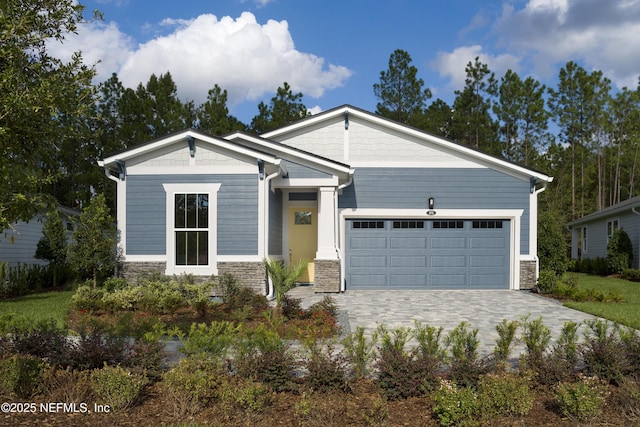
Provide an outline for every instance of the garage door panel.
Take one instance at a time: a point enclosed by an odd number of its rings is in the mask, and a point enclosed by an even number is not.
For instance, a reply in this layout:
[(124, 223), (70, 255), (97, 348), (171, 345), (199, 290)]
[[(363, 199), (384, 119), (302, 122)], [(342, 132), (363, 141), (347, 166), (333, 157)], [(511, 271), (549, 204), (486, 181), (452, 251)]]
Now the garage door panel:
[(467, 257), (463, 255), (458, 255), (454, 256), (431, 256), (431, 267), (437, 268), (438, 267), (455, 267), (462, 268), (466, 266)]
[(387, 288), (387, 274), (385, 273), (383, 274), (354, 274), (350, 275), (350, 279), (351, 287), (353, 288), (372, 289), (376, 288), (383, 289)]
[(481, 238), (477, 237), (471, 237), (469, 240), (469, 247), (473, 249), (498, 249), (505, 248), (506, 242), (504, 237), (495, 237), (497, 238), (485, 237)]
[[(410, 220), (391, 219), (347, 220), (346, 235), (346, 289), (504, 289), (509, 287), (510, 257), (510, 229), (508, 220), (434, 220), (430, 219)], [(359, 223), (368, 223), (369, 227), (355, 226)]]
[(427, 237), (390, 237), (390, 249), (425, 249), (427, 246)]
[[(463, 249), (467, 247), (467, 237), (431, 237), (430, 242), (430, 249)], [(442, 234), (446, 231), (440, 230), (437, 234)]]
[(387, 259), (389, 258), (383, 255), (376, 256), (350, 256), (350, 267), (380, 267), (387, 268)]
[(401, 287), (404, 289), (410, 288), (411, 289), (426, 289), (427, 282), (427, 278), (426, 274), (390, 274), (390, 283), (391, 287)]
[(432, 274), (429, 275), (431, 287), (436, 288), (443, 288), (462, 287), (466, 286), (466, 274)]
[(427, 263), (426, 260), (426, 256), (410, 256), (391, 256), (390, 259), (391, 263), (391, 267), (397, 268), (418, 267), (426, 267)]
[(498, 267), (502, 268), (506, 266), (506, 260), (504, 256), (494, 255), (493, 256), (485, 255), (480, 256), (476, 255), (471, 255), (469, 258), (470, 263), (470, 267), (489, 267), (493, 268)]
[(378, 249), (387, 249), (387, 237), (351, 237), (349, 240), (351, 250), (352, 249), (365, 249), (369, 250)]

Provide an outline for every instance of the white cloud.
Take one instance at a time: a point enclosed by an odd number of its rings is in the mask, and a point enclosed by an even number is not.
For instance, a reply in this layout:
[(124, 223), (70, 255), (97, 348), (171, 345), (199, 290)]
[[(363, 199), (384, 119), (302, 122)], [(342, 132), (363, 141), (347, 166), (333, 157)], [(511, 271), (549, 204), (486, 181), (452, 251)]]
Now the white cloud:
[(449, 79), (449, 85), (452, 89), (457, 90), (464, 88), (466, 76), (465, 68), (469, 62), (474, 62), (477, 56), (482, 63), (487, 64), (490, 71), (494, 72), (497, 80), (509, 69), (517, 72), (520, 67), (518, 57), (509, 54), (493, 55), (483, 51), (482, 46), (476, 45), (459, 47), (450, 52), (439, 52), (435, 60), (430, 63), (431, 67), (439, 72), (440, 76)]
[(170, 34), (157, 37), (134, 48), (131, 38), (119, 31), (116, 24), (89, 24), (82, 27), (78, 36), (71, 36), (59, 51), (59, 55), (69, 55), (73, 51), (81, 50), (87, 63), (102, 61), (98, 66), (99, 80), (104, 81), (115, 71), (125, 86), (134, 88), (140, 83), (145, 84), (152, 73), (159, 75), (169, 71), (177, 85), (182, 100), (194, 100), (197, 105), (206, 99), (207, 91), (217, 84), (228, 91), (230, 106), (249, 100), (253, 101), (268, 93), (272, 93), (286, 81), (294, 91), (316, 98), (321, 97), (325, 91), (342, 86), (352, 73), (347, 67), (324, 63), (324, 59), (309, 53), (297, 51), (286, 21), (270, 20), (261, 26), (253, 14), (246, 12), (236, 19), (226, 16), (219, 19), (211, 14), (203, 14), (192, 20), (178, 20), (167, 18), (160, 25), (176, 27)]
[(499, 35), (502, 45), (508, 49), (521, 55), (532, 55), (535, 72), (545, 77), (557, 71), (557, 66), (563, 66), (568, 61), (573, 60), (582, 63), (586, 68), (601, 70), (619, 86), (635, 86), (640, 68), (640, 45), (637, 41), (640, 33), (640, 0), (530, 0), (523, 9), (515, 10), (510, 4), (504, 7), (502, 16), (497, 22), (494, 29)]

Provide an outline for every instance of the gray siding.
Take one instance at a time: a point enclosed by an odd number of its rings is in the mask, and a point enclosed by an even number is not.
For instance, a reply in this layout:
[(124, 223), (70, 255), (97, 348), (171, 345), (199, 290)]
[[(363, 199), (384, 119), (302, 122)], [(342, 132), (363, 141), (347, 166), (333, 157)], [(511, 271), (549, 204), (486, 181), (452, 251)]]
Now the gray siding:
[(256, 255), (258, 248), (258, 177), (253, 174), (240, 174), (238, 175), (186, 175), (164, 176), (157, 175), (127, 176), (127, 253), (131, 255), (164, 255), (166, 246), (165, 202), (166, 196), (162, 183), (222, 183), (217, 196), (217, 235), (218, 255)]
[(530, 189), (528, 180), (521, 180), (491, 169), (439, 168), (435, 169), (405, 168), (357, 168), (352, 185), (344, 189), (339, 199), (339, 208), (383, 208), (406, 209), (427, 209), (428, 197), (435, 197), (435, 210), (445, 209), (525, 209), (521, 220), (521, 254), (527, 254), (529, 243), (529, 203)]
[(574, 232), (572, 233), (574, 250), (572, 253), (575, 257), (577, 253), (577, 230), (587, 227), (587, 251), (581, 256), (584, 258), (602, 258), (606, 257), (608, 240), (607, 231), (607, 223), (612, 220), (617, 219), (620, 228), (624, 229), (629, 236), (633, 246), (634, 253), (633, 268), (640, 268), (639, 260), (640, 238), (640, 216), (636, 215), (630, 210), (610, 215), (572, 226)]
[(330, 178), (333, 176), (331, 174), (321, 171), (289, 161), (284, 161), (285, 166), (288, 173), (288, 178)]
[[(38, 242), (42, 236), (43, 219), (41, 215), (28, 222), (20, 221), (13, 224), (13, 229), (5, 229), (0, 237), (0, 261), (7, 262), (13, 267), (19, 264), (36, 264), (45, 265), (49, 262), (43, 260), (39, 260), (34, 257)], [(13, 244), (11, 240), (13, 236)]]
[(268, 250), (270, 255), (282, 255), (283, 226), (282, 209), (282, 191), (276, 188), (275, 192), (269, 192), (269, 243)]

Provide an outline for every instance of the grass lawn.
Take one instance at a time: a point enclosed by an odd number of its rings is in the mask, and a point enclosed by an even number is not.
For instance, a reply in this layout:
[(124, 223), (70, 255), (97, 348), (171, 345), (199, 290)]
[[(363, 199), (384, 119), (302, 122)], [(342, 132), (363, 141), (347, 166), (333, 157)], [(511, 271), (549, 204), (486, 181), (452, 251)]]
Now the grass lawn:
[(64, 319), (71, 305), (71, 298), (75, 291), (59, 291), (34, 294), (7, 300), (0, 300), (0, 317), (7, 315), (15, 315), (16, 319), (25, 318), (33, 321), (37, 321), (48, 318), (54, 318), (62, 328), (64, 325)]
[(624, 303), (598, 302), (566, 302), (566, 306), (638, 329), (640, 329), (640, 283), (630, 281), (611, 277), (603, 277), (577, 273), (570, 273), (578, 275), (578, 287), (582, 289), (592, 289), (605, 292), (608, 291), (620, 294), (624, 300)]

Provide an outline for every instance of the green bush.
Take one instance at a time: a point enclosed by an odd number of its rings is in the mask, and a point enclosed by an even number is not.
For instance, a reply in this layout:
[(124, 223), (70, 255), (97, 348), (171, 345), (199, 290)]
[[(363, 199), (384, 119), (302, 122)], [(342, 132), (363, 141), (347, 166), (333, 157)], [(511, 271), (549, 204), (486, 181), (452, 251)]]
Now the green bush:
[(459, 387), (453, 382), (442, 379), (439, 386), (433, 393), (432, 398), (434, 405), (433, 410), (439, 421), (441, 426), (451, 426), (474, 425), (474, 414), (476, 414), (479, 408), (477, 397), (473, 389), (466, 387)]
[(622, 271), (621, 278), (631, 281), (638, 282), (640, 282), (640, 270), (636, 269), (627, 268)]
[(348, 335), (342, 340), (342, 344), (353, 373), (356, 379), (362, 379), (367, 377), (370, 373), (369, 366), (375, 355), (375, 346), (377, 342), (377, 333), (374, 332), (372, 336), (369, 340), (364, 336), (365, 327), (357, 327), (356, 332)]
[(496, 325), (496, 330), (498, 333), (498, 339), (496, 339), (496, 346), (493, 353), (498, 363), (507, 363), (511, 350), (511, 346), (514, 341), (517, 329), (519, 325), (517, 321), (508, 321), (504, 318), (502, 322)]
[(527, 352), (523, 360), (526, 367), (535, 371), (541, 370), (543, 366), (543, 357), (551, 338), (551, 334), (550, 330), (543, 322), (542, 317), (533, 320), (529, 320), (529, 315), (521, 317), (521, 323), (522, 334), (521, 339), (525, 344)]
[(307, 372), (306, 383), (311, 390), (320, 392), (341, 391), (346, 392), (351, 390), (351, 385), (348, 378), (348, 363), (346, 357), (341, 353), (335, 352), (331, 346), (321, 348), (314, 344), (309, 350), (308, 356), (304, 362)]
[(559, 384), (556, 389), (555, 398), (560, 407), (562, 414), (569, 418), (578, 422), (585, 423), (591, 422), (593, 419), (602, 413), (602, 409), (606, 401), (607, 390), (606, 383), (596, 377), (591, 377), (581, 376), (578, 382)]
[(538, 219), (538, 253), (541, 270), (549, 270), (555, 272), (556, 276), (564, 273), (568, 267), (568, 263), (565, 238), (563, 234), (565, 231), (562, 225), (566, 222), (561, 219), (548, 212), (542, 212)]
[(72, 305), (75, 310), (80, 310), (92, 312), (103, 309), (104, 308), (103, 299), (104, 294), (106, 293), (104, 289), (98, 288), (94, 288), (88, 284), (83, 285), (78, 287), (78, 288), (72, 297)]
[(221, 361), (225, 358), (233, 340), (240, 331), (239, 327), (235, 326), (230, 322), (224, 321), (215, 321), (207, 325), (203, 323), (192, 323), (187, 337), (180, 336), (181, 346), (180, 351), (187, 355), (200, 355), (214, 360)]
[(0, 393), (24, 399), (32, 397), (39, 391), (46, 365), (41, 358), (29, 355), (17, 354), (0, 359)]
[(586, 258), (574, 260), (572, 271), (582, 273), (592, 274), (601, 276), (605, 276), (609, 274), (609, 269), (606, 258), (596, 257), (598, 258)]
[(526, 376), (515, 373), (503, 373), (498, 375), (489, 374), (482, 377), (479, 382), (478, 389), (478, 400), (484, 416), (492, 417), (497, 416), (526, 416), (532, 408), (534, 397), (530, 390), (530, 378)]
[(105, 365), (104, 367), (93, 371), (90, 378), (92, 387), (98, 399), (101, 399), (103, 403), (108, 404), (111, 410), (117, 411), (126, 409), (134, 405), (139, 398), (143, 389), (147, 385), (148, 381), (146, 377), (140, 374), (134, 373), (119, 366), (111, 366)]
[(615, 230), (607, 245), (607, 257), (606, 257), (609, 270), (614, 273), (622, 273), (623, 271), (631, 266), (633, 259), (633, 245), (627, 233), (622, 229), (620, 228)]
[(224, 402), (232, 405), (249, 413), (261, 413), (274, 399), (273, 394), (269, 388), (259, 382), (245, 379), (230, 379), (224, 382), (220, 390), (220, 399)]
[(168, 401), (173, 402), (174, 416), (181, 417), (194, 414), (219, 396), (220, 387), (224, 380), (224, 375), (220, 367), (209, 360), (199, 357), (187, 357), (180, 360), (176, 366), (164, 373), (162, 384), (169, 397)]
[(555, 271), (549, 270), (541, 270), (537, 282), (537, 287), (540, 293), (545, 294), (552, 294), (557, 291), (560, 280)]

